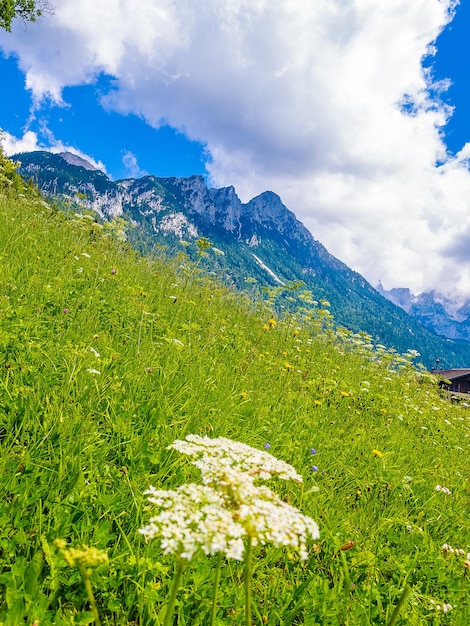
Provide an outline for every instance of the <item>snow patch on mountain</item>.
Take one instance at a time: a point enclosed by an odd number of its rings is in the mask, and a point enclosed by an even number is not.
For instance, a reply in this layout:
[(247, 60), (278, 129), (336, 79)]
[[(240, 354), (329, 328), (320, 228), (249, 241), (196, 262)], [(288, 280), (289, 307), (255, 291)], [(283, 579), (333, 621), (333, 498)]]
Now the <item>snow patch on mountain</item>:
[(258, 264), (279, 284), (285, 287), (285, 283), (267, 266), (264, 263), (260, 258), (253, 253), (252, 254), (252, 255)]

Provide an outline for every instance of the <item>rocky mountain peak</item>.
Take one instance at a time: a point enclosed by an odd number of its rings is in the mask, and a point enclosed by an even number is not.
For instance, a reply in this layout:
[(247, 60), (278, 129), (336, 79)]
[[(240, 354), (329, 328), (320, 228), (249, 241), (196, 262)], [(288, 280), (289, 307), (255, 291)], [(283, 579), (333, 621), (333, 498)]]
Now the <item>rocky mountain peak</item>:
[(221, 188), (210, 188), (209, 193), (212, 201), (217, 208), (218, 219), (226, 230), (232, 233), (240, 229), (240, 219), (242, 214), (243, 206), (233, 186)]
[(92, 171), (96, 171), (97, 169), (90, 162), (75, 154), (67, 151), (57, 154), (61, 157), (69, 164), (72, 165), (82, 167), (87, 170)]

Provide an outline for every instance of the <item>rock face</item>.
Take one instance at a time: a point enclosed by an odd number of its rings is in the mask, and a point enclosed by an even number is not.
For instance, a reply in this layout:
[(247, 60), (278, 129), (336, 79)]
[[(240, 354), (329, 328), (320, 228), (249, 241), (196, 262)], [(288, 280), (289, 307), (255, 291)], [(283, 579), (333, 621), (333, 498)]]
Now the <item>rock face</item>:
[(73, 153), (69, 152), (63, 152), (58, 154), (68, 163), (75, 166), (82, 167), (87, 170), (93, 171), (97, 169), (90, 163), (86, 160)]
[[(69, 206), (93, 211), (105, 221), (119, 216), (133, 225), (127, 230), (133, 242), (144, 252), (163, 246), (170, 252), (195, 249), (190, 244), (200, 237), (208, 238), (214, 247), (206, 266), (232, 285), (246, 289), (249, 284), (252, 288), (271, 287), (285, 288), (302, 281), (315, 301), (326, 300), (336, 322), (354, 332), (365, 331), (375, 340), (400, 352), (412, 349), (421, 352), (423, 362), (432, 365), (436, 357), (440, 358), (443, 366), (454, 367), (470, 364), (470, 345), (445, 341), (428, 331), (407, 315), (403, 309), (411, 311), (410, 295), (405, 289), (396, 294), (394, 303), (372, 287), (366, 280), (328, 252), (271, 190), (262, 193), (245, 204), (241, 202), (233, 186), (218, 189), (208, 188), (202, 176), (160, 178), (152, 176), (114, 181), (79, 157), (66, 153), (62, 155), (39, 151), (15, 155), (14, 159), (21, 162), (20, 173), (27, 179), (32, 179), (45, 195)], [(288, 293), (283, 306), (290, 306)], [(447, 363), (443, 354), (449, 354)]]

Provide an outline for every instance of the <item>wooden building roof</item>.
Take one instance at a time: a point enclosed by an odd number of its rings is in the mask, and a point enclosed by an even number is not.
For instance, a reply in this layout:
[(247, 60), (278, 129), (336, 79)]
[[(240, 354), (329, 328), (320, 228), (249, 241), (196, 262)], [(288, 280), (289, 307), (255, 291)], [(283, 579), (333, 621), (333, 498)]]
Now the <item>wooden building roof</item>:
[(460, 378), (465, 377), (470, 375), (470, 368), (455, 368), (457, 369), (443, 370), (432, 370), (434, 374), (441, 376), (446, 379), (452, 381)]

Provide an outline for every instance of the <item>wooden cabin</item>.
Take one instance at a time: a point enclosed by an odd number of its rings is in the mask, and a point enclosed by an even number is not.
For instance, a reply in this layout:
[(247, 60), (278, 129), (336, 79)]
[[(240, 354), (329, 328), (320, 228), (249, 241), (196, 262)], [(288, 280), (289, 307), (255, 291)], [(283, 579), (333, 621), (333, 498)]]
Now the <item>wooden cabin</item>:
[(470, 369), (460, 368), (455, 369), (445, 370), (438, 370), (434, 369), (433, 373), (437, 375), (443, 379), (440, 384), (448, 390), (448, 391), (456, 393), (470, 393)]

